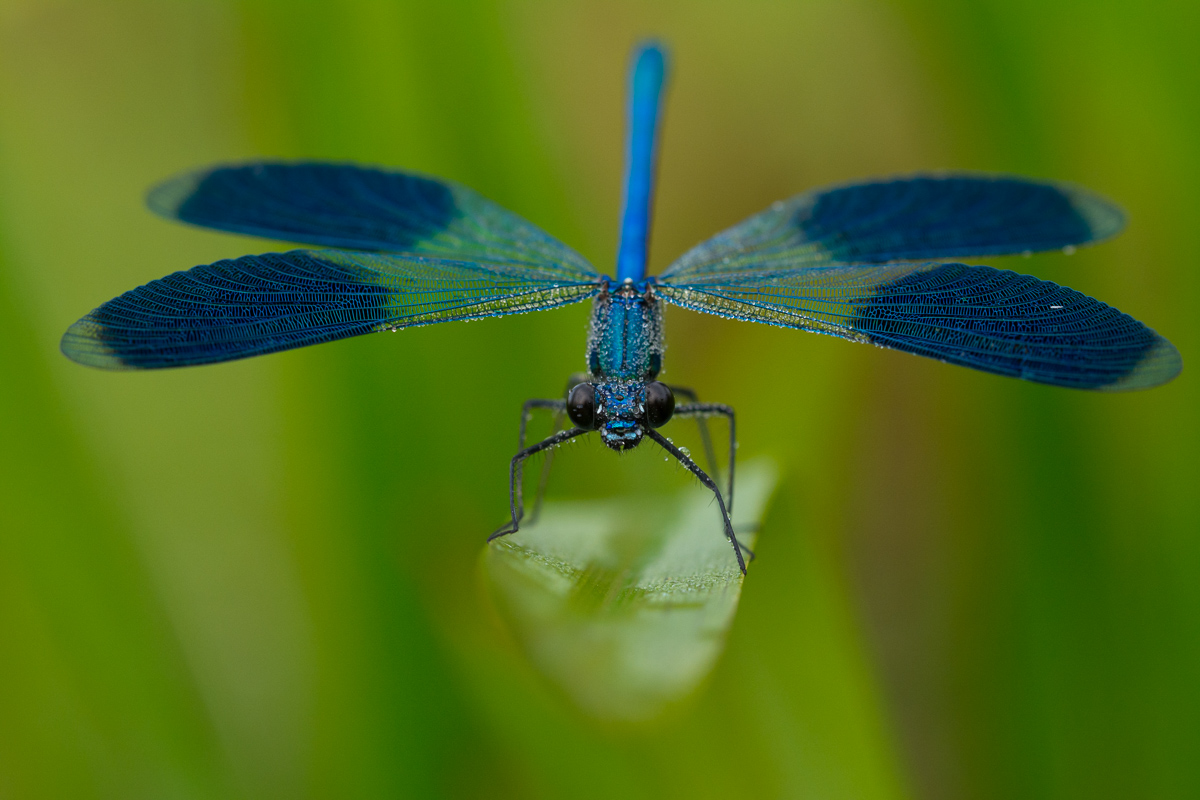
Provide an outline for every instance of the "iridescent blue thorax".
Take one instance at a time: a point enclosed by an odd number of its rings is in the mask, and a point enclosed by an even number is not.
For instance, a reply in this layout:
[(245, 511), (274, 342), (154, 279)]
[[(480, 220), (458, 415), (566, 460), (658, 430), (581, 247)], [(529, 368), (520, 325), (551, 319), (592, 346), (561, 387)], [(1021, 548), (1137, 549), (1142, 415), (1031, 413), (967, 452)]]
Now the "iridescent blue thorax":
[(596, 389), (596, 422), (604, 443), (615, 450), (634, 448), (643, 438), (645, 420), (645, 382), (655, 379), (661, 369), (663, 349), (662, 309), (650, 282), (635, 283), (631, 281), (615, 284), (606, 279), (603, 290), (594, 300), (587, 350), (589, 376)]

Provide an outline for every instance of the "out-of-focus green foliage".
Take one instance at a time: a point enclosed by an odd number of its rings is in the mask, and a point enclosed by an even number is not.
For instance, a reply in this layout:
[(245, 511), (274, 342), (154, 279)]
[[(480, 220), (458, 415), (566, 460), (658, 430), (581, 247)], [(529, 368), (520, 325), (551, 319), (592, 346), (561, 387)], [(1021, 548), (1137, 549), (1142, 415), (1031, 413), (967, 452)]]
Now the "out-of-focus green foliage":
[[(985, 169), (1076, 181), (1118, 200), (1131, 217), (1127, 233), (1095, 249), (1003, 263), (1094, 295), (1145, 321), (1177, 345), (1189, 366), (1200, 349), (1195, 221), (1200, 210), (1200, 6), (1192, 2), (1074, 4), (1065, 0), (574, 3), (527, 0), (287, 3), (282, 0), (5, 0), (0, 6), (0, 797), (705, 796), (1171, 798), (1200, 797), (1200, 414), (1192, 368), (1165, 388), (1121, 397), (1054, 390), (820, 337), (669, 311), (666, 377), (738, 408), (742, 456), (769, 456), (781, 471), (724, 653), (696, 696), (659, 720), (619, 726), (589, 717), (535, 669), (479, 582), (481, 542), (506, 517), (506, 475), (523, 398), (557, 395), (567, 374), (581, 367), (586, 308), (420, 329), (213, 367), (152, 374), (103, 374), (70, 364), (56, 352), (62, 330), (101, 301), (170, 271), (280, 245), (165, 224), (141, 209), (144, 188), (171, 173), (218, 160), (268, 156), (350, 159), (401, 166), (461, 180), (540, 225), (604, 267), (616, 252), (626, 52), (644, 34), (659, 34), (674, 52), (652, 262), (659, 269), (684, 248), (784, 196), (834, 180), (935, 168)], [(595, 443), (562, 452), (549, 487), (555, 503), (597, 502), (636, 493), (671, 500), (690, 480), (647, 447), (618, 458)]]

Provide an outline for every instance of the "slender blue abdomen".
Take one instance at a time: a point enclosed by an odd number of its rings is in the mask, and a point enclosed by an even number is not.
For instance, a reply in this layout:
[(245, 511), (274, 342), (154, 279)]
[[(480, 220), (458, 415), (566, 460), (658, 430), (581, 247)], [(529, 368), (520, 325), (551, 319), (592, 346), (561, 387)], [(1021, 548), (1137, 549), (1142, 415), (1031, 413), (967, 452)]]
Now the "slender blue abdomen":
[(631, 78), (624, 206), (617, 262), (617, 282), (630, 279), (636, 282), (644, 279), (648, 248), (655, 172), (657, 132), (660, 108), (660, 98), (665, 75), (665, 54), (657, 44), (647, 44), (640, 48), (636, 56)]

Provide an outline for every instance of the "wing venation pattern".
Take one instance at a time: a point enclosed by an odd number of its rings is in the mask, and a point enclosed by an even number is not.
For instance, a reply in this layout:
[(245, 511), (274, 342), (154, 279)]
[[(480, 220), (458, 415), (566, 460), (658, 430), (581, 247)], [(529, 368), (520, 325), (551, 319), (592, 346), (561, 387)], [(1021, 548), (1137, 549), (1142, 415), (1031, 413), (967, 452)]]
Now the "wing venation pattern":
[(726, 317), (807, 330), (912, 353), (997, 374), (1071, 388), (1121, 390), (1145, 388), (1167, 382), (1182, 370), (1179, 353), (1169, 342), (1133, 318), (1080, 292), (1015, 272), (955, 263), (852, 265), (783, 271), (767, 275), (724, 277), (706, 282), (660, 284), (657, 290), (669, 303)]
[(225, 260), (169, 275), (110, 300), (71, 326), (62, 339), (62, 352), (79, 363), (107, 369), (148, 369), (212, 363), (265, 354), (382, 330), (546, 309), (584, 300), (597, 292), (596, 283), (564, 280), (552, 270), (472, 263), (435, 258), (363, 252), (298, 250)]
[(465, 186), (412, 173), (346, 164), (315, 162), (254, 162), (218, 167), (174, 177), (152, 189), (147, 198), (149, 207), (162, 216), (209, 228), (319, 246), (424, 255), (450, 259), (535, 265), (558, 273), (564, 279), (590, 280), (600, 277), (582, 257), (535, 226)]
[(1003, 176), (947, 173), (847, 185), (808, 192), (780, 202), (688, 251), (660, 276), (669, 282), (688, 283), (698, 279), (838, 264), (860, 264), (947, 259), (1044, 251), (1083, 245), (1112, 236), (1123, 227), (1123, 212), (1113, 204), (1088, 190), (1070, 184), (1041, 182)]

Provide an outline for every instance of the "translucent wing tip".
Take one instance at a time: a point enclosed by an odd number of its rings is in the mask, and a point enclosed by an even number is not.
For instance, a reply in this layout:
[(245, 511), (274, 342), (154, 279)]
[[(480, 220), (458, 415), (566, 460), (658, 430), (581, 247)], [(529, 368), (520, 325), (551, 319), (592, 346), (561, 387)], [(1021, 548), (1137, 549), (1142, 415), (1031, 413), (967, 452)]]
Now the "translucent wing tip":
[(157, 184), (148, 191), (145, 198), (146, 205), (154, 213), (164, 218), (174, 220), (180, 219), (179, 212), (184, 203), (195, 194), (202, 181), (215, 170), (207, 169), (175, 175)]
[(116, 350), (104, 342), (104, 326), (96, 319), (96, 312), (93, 311), (70, 326), (61, 339), (60, 348), (65, 356), (75, 362), (85, 366), (112, 371), (128, 370), (133, 368), (122, 360)]
[(1155, 334), (1156, 338), (1137, 365), (1128, 373), (1112, 383), (1096, 388), (1102, 391), (1118, 392), (1123, 391), (1133, 391), (1153, 388), (1170, 382), (1181, 373), (1183, 364), (1181, 355), (1176, 347), (1166, 339)]
[(1073, 209), (1090, 229), (1091, 235), (1086, 242), (1098, 242), (1109, 239), (1124, 229), (1126, 222), (1126, 215), (1122, 208), (1106, 198), (1086, 188), (1072, 184), (1056, 183), (1055, 185), (1069, 200)]

